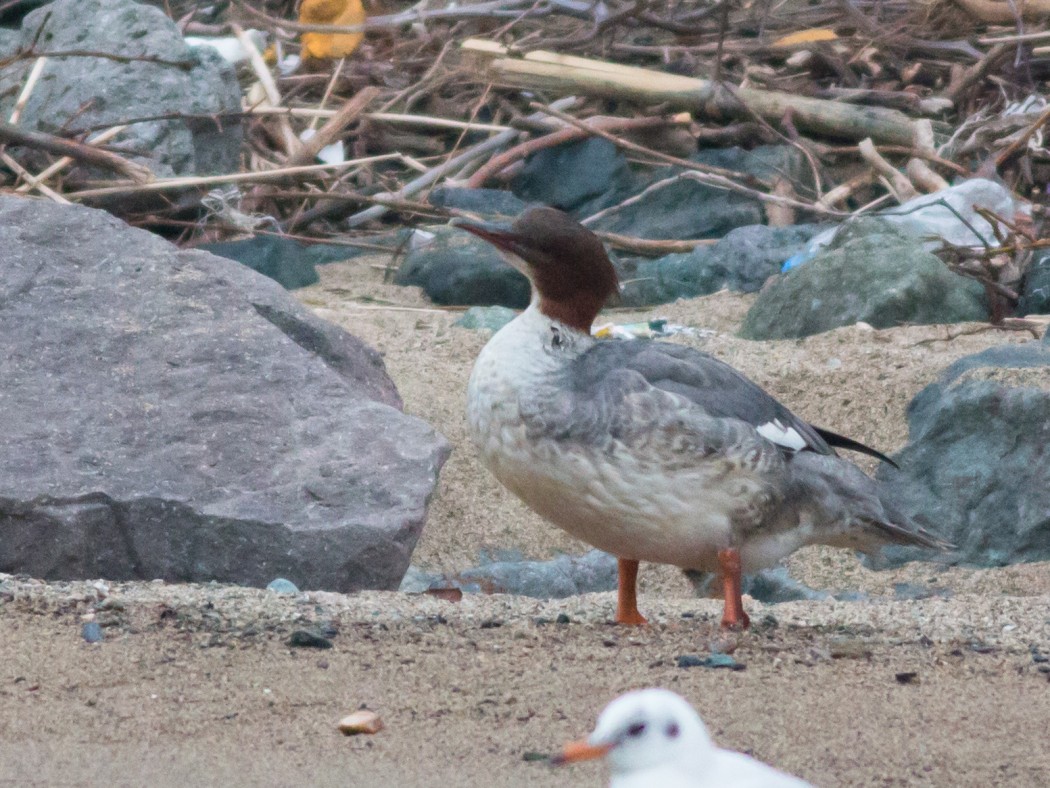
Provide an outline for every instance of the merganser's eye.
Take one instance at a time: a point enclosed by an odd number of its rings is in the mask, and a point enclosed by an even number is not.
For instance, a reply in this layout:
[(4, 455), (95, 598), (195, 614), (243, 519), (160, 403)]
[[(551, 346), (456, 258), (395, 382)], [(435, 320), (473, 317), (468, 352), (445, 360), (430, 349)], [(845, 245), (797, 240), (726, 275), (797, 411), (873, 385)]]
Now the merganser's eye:
[(639, 736), (644, 733), (646, 727), (645, 723), (637, 723), (630, 726), (627, 731), (628, 736), (635, 737)]
[(666, 734), (668, 738), (677, 738), (680, 732), (679, 726), (675, 723), (671, 723), (666, 729)]

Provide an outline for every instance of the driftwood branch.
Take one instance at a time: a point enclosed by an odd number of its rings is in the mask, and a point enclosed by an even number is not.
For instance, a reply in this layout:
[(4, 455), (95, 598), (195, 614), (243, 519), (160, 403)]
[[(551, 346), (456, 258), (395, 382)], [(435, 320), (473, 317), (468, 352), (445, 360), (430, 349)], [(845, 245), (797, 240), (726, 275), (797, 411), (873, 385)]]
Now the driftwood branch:
[(311, 163), (321, 150), (338, 139), (349, 125), (360, 116), (368, 105), (380, 92), (377, 87), (367, 86), (359, 91), (308, 140), (288, 159), (287, 166), (298, 166)]
[(153, 176), (149, 170), (116, 154), (91, 146), (54, 136), (43, 132), (27, 130), (0, 120), (0, 143), (4, 143), (42, 150), (61, 156), (67, 156), (83, 163), (118, 173), (141, 184)]
[(537, 50), (520, 57), (494, 42), (470, 39), (462, 47), (484, 79), (504, 86), (542, 90), (585, 93), (592, 95), (630, 100), (646, 104), (666, 104), (675, 109), (700, 113), (713, 117), (745, 117), (753, 113), (774, 124), (790, 111), (793, 123), (801, 131), (828, 136), (859, 140), (869, 137), (878, 142), (911, 146), (915, 140), (913, 120), (903, 113), (892, 109), (851, 105), (782, 92), (744, 88), (728, 91), (712, 81)]
[[(606, 131), (656, 128), (671, 125), (687, 124), (692, 120), (687, 113), (670, 117), (624, 118), (605, 117), (588, 119), (584, 128), (572, 126), (556, 130), (542, 137), (530, 140), (494, 157), (470, 177), (467, 183), (467, 188), (481, 188), (490, 179), (510, 165), (538, 151), (576, 140), (586, 139), (593, 135), (591, 130), (599, 128)], [(542, 111), (544, 108), (532, 105)]]

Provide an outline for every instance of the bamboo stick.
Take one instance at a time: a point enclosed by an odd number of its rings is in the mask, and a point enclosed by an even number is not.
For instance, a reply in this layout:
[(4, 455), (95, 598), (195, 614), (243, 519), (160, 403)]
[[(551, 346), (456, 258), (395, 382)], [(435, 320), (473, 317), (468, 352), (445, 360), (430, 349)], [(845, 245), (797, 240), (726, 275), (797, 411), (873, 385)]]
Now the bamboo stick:
[[(6, 151), (0, 150), (0, 160), (13, 170), (17, 174), (28, 181), (33, 176), (16, 160), (12, 157)], [(70, 204), (70, 201), (50, 188), (46, 184), (40, 183), (35, 185), (39, 191), (53, 201), (60, 204)]]
[(202, 187), (234, 183), (246, 183), (265, 182), (277, 179), (384, 161), (400, 159), (402, 154), (392, 153), (350, 160), (333, 165), (321, 164), (280, 168), (275, 170), (237, 173), (216, 176), (184, 177), (157, 180), (146, 184), (122, 184), (78, 191), (65, 195), (72, 199), (78, 199), (125, 194), (159, 192), (196, 187)]
[[(505, 125), (460, 121), (432, 116), (382, 112), (365, 112), (361, 117), (371, 120), (402, 124), (470, 131), (483, 131), (500, 132), (512, 130), (513, 127)], [(302, 107), (282, 107), (256, 106), (246, 111), (254, 115), (289, 115), (294, 117), (315, 118), (330, 118), (336, 116), (337, 110)]]
[[(261, 54), (253, 41), (240, 26), (235, 23), (230, 27), (247, 54), (249, 62), (256, 75), (270, 105), (277, 107), (281, 105), (281, 97), (275, 81)], [(298, 150), (301, 144), (294, 132), (286, 116), (278, 116), (278, 126), (287, 155), (293, 155)]]
[(490, 42), (471, 39), (462, 44), (462, 50), (471, 59), (486, 80), (505, 86), (538, 90), (587, 93), (593, 95), (631, 100), (647, 104), (665, 103), (674, 109), (703, 113), (712, 117), (745, 117), (752, 112), (775, 124), (790, 111), (793, 123), (799, 130), (828, 136), (859, 140), (870, 137), (881, 143), (912, 146), (914, 138), (913, 121), (904, 113), (887, 108), (850, 105), (777, 91), (739, 88), (731, 92), (711, 81), (543, 51), (530, 52), (523, 57), (508, 56), (506, 49)]
[(24, 86), (17, 99), (14, 107), (8, 120), (12, 125), (17, 125), (31, 94), (45, 67), (48, 61), (48, 57), (40, 57), (35, 62), (31, 70)]
[[(73, 157), (63, 156), (35, 176), (31, 175), (26, 178), (24, 183), (16, 188), (16, 193), (26, 193), (67, 167), (74, 161)], [(86, 141), (86, 145), (98, 145), (108, 141), (126, 129), (127, 125), (118, 125), (93, 136)]]

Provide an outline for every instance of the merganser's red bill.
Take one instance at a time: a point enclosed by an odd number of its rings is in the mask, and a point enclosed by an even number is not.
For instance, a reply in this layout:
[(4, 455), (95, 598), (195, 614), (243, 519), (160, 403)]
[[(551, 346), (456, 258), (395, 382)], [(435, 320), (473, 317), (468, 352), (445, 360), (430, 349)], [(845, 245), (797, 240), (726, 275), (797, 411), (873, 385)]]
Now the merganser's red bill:
[(511, 222), (486, 222), (470, 220), (462, 218), (455, 218), (450, 221), (451, 225), (465, 230), (477, 236), (499, 248), (517, 254), (516, 247), (520, 248), (519, 238)]

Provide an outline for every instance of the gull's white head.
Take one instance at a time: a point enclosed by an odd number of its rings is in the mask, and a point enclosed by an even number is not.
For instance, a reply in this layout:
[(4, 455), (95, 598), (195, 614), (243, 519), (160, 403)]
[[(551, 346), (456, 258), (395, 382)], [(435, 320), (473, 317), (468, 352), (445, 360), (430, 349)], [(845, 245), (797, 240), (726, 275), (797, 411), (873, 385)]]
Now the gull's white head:
[(614, 700), (600, 714), (595, 728), (586, 741), (569, 744), (555, 762), (563, 763), (606, 756), (614, 776), (672, 765), (699, 768), (714, 746), (701, 719), (687, 701), (669, 690), (653, 688), (630, 692)]

